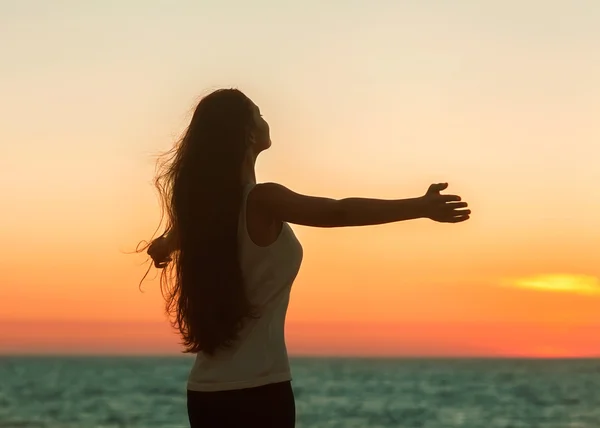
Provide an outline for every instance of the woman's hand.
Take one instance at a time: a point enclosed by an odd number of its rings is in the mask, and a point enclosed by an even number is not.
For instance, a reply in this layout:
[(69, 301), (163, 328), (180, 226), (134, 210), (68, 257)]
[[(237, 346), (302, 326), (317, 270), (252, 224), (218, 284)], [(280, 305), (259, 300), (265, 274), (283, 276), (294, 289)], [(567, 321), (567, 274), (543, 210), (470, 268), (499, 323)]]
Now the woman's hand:
[(153, 240), (148, 248), (147, 253), (153, 260), (154, 264), (156, 268), (165, 268), (172, 259), (171, 256), (172, 251), (171, 244), (170, 240), (166, 236), (162, 236)]
[(460, 196), (454, 195), (443, 195), (439, 193), (448, 187), (448, 183), (440, 183), (438, 184), (432, 184), (427, 191), (425, 195), (421, 198), (423, 205), (424, 213), (424, 217), (428, 218), (437, 222), (450, 223), (457, 223), (465, 221), (470, 218), (471, 210), (465, 208), (469, 205), (465, 202), (462, 202)]

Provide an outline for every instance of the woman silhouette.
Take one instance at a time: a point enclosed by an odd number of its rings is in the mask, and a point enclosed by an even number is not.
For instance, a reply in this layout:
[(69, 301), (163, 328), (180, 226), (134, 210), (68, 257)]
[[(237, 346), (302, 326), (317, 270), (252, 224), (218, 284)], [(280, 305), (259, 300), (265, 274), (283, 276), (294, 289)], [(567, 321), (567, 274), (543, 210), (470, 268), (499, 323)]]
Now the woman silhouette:
[(157, 268), (171, 268), (162, 272), (161, 287), (174, 327), (180, 331), (186, 351), (197, 355), (187, 383), (187, 404), (191, 427), (269, 427), (286, 428), (295, 426), (295, 405), (284, 335), (284, 323), (292, 284), (300, 268), (303, 250), (288, 223), (317, 227), (339, 227), (373, 225), (427, 217), (437, 222), (457, 223), (469, 219), (470, 211), (459, 196), (439, 194), (448, 184), (432, 184), (424, 196), (409, 199), (383, 200), (361, 198), (333, 199), (300, 195), (279, 184), (271, 183), (257, 184), (254, 167), (257, 156), (271, 145), (269, 127), (255, 104), (237, 89), (216, 90), (201, 100), (181, 141), (170, 151), (156, 182), (167, 216), (166, 232), (146, 247)]

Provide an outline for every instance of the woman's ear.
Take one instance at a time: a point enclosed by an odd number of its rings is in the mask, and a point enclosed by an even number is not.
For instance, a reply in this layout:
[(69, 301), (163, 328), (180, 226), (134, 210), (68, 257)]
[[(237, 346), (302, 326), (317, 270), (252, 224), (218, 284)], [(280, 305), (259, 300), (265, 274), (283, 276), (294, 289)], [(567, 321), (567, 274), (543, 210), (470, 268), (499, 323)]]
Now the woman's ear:
[(250, 147), (255, 145), (256, 143), (256, 135), (254, 131), (249, 131), (248, 136), (248, 144)]

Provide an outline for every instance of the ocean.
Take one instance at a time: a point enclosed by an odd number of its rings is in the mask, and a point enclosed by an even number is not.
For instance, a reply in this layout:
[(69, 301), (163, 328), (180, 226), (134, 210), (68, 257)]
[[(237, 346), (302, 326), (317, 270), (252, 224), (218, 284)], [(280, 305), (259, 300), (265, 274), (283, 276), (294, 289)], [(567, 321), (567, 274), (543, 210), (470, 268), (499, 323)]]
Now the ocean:
[[(297, 409), (297, 428), (446, 428), (455, 427), (478, 428), (600, 428), (600, 360), (452, 359), (362, 359), (340, 358), (293, 358), (291, 362)], [(179, 428), (187, 426), (185, 383), (192, 361), (189, 357), (0, 357), (0, 428)]]

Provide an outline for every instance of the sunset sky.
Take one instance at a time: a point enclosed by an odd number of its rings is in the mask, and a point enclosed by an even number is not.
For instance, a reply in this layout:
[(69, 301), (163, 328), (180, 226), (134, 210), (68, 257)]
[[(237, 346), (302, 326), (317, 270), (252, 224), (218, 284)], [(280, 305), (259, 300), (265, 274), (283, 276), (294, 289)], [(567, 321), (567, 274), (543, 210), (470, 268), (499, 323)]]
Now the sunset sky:
[(293, 226), (306, 251), (303, 266), (293, 289), (286, 331), (289, 354), (385, 355), (600, 356), (600, 20), (599, 0), (408, 1), (388, 0), (233, 1), (4, 1), (0, 0), (0, 146), (1, 225), (0, 241), (0, 352), (178, 353), (177, 337), (168, 329), (154, 269), (140, 292), (137, 285), (147, 268), (144, 255), (125, 255), (153, 233), (159, 221), (158, 199), (152, 184), (156, 155), (170, 147), (183, 130), (198, 99), (217, 87), (239, 87), (258, 104), (272, 128), (273, 147), (258, 160), (258, 181), (277, 181), (301, 193), (335, 197), (402, 198), (420, 196), (432, 182), (445, 181), (470, 204), (474, 214), (469, 222), (451, 226), (424, 220), (373, 227), (329, 230)]

